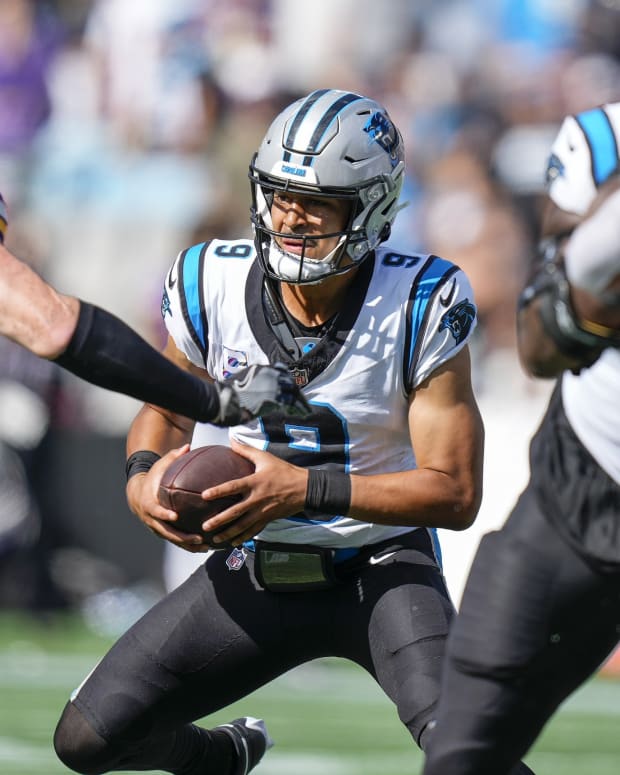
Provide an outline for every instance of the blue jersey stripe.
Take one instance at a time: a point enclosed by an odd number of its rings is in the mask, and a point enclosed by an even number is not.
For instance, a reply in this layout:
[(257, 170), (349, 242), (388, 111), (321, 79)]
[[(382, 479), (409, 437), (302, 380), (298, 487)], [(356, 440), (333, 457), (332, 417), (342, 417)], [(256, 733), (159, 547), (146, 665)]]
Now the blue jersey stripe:
[(192, 337), (199, 345), (203, 353), (206, 352), (206, 345), (204, 323), (202, 313), (203, 308), (202, 295), (200, 284), (202, 276), (200, 269), (201, 254), (206, 243), (200, 243), (188, 249), (183, 259), (182, 270), (182, 287), (185, 300), (185, 307), (187, 311), (186, 321)]
[(618, 149), (614, 133), (608, 117), (602, 108), (594, 109), (577, 114), (576, 119), (584, 133), (590, 149), (592, 160), (592, 170), (594, 182), (597, 186), (604, 182), (616, 168), (618, 164)]
[(443, 563), (442, 552), (438, 532), (436, 528), (427, 528), (428, 532), (430, 536), (437, 563), (441, 571), (443, 571)]
[(434, 256), (422, 271), (421, 275), (415, 281), (415, 293), (412, 303), (410, 318), (411, 334), (407, 365), (405, 373), (408, 374), (414, 359), (418, 336), (424, 320), (428, 305), (436, 288), (447, 272), (454, 272), (454, 264), (444, 259)]

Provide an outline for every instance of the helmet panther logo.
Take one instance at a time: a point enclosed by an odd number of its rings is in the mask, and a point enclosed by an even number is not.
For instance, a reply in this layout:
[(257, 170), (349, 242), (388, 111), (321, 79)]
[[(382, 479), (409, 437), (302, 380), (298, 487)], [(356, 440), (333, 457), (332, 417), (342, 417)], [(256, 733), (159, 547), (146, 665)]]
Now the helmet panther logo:
[(364, 131), (368, 134), (371, 140), (378, 143), (390, 156), (392, 167), (395, 167), (398, 162), (398, 157), (396, 151), (399, 145), (399, 135), (394, 125), (386, 114), (381, 112), (377, 111), (370, 118), (364, 127)]
[(461, 343), (466, 337), (470, 330), (475, 317), (475, 307), (467, 298), (457, 304), (449, 310), (442, 316), (439, 328), (440, 331), (446, 328), (449, 329), (457, 344)]

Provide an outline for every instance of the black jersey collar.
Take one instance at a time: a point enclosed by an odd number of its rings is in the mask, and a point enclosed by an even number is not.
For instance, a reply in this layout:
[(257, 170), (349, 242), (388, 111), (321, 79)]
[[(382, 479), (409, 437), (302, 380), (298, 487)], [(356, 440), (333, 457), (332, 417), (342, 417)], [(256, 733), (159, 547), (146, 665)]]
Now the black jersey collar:
[(270, 363), (284, 362), (302, 385), (311, 381), (323, 371), (336, 356), (345, 343), (348, 335), (353, 328), (363, 305), (373, 272), (375, 260), (374, 253), (362, 263), (347, 293), (347, 304), (337, 315), (332, 326), (318, 344), (309, 352), (300, 357), (296, 357), (296, 352), (282, 341), (269, 321), (269, 313), (265, 306), (264, 291), (265, 276), (258, 261), (255, 261), (248, 274), (245, 292), (245, 301), (247, 317), (252, 331), (258, 343), (268, 357)]

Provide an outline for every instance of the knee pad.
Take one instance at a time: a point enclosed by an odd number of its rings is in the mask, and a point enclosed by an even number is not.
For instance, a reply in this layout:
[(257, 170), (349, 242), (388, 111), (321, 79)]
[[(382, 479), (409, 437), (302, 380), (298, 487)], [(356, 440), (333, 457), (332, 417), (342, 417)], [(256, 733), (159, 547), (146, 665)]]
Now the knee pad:
[(84, 775), (98, 775), (109, 771), (111, 765), (115, 759), (108, 744), (93, 728), (73, 703), (69, 702), (66, 706), (56, 728), (54, 739), (54, 749), (59, 759), (69, 768)]
[(377, 678), (384, 691), (396, 704), (399, 716), (417, 743), (422, 747), (422, 735), (428, 723), (433, 718), (439, 695), (442, 661), (452, 613), (452, 608), (446, 593), (438, 592), (430, 583), (416, 585), (410, 584), (394, 588), (384, 595), (374, 613), (369, 632), (371, 644), (377, 644), (373, 651), (373, 657)]

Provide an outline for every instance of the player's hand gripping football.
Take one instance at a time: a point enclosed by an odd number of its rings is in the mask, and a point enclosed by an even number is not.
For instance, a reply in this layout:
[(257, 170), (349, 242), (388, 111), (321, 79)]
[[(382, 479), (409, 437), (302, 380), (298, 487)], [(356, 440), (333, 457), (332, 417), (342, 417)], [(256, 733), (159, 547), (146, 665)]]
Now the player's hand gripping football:
[(229, 426), (240, 424), (259, 416), (266, 415), (276, 412), (282, 412), (287, 415), (304, 416), (310, 413), (311, 408), (285, 366), (279, 364), (275, 366), (253, 365), (234, 377), (223, 382), (216, 382), (215, 387), (218, 393), (220, 404), (219, 415), (212, 421), (214, 425)]
[(191, 552), (208, 550), (208, 545), (204, 544), (202, 538), (198, 534), (189, 535), (177, 529), (175, 523), (177, 516), (176, 512), (162, 505), (159, 499), (159, 488), (164, 473), (173, 462), (188, 453), (190, 444), (185, 444), (180, 447), (172, 449), (164, 455), (147, 471), (131, 477), (127, 483), (126, 494), (128, 504), (131, 510), (154, 534)]

